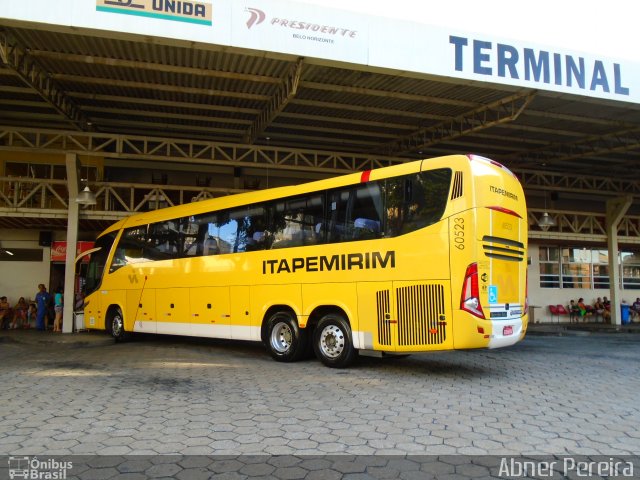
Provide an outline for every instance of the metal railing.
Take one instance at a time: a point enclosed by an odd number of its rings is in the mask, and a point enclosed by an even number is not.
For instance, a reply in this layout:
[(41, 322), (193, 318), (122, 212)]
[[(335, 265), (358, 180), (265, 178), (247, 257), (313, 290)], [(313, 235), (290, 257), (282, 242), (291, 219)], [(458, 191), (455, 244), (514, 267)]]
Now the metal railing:
[[(245, 191), (240, 189), (208, 187), (107, 182), (91, 182), (90, 187), (96, 196), (96, 205), (84, 206), (82, 210), (90, 216), (91, 212), (120, 212), (128, 214), (158, 209)], [(68, 210), (69, 192), (67, 180), (40, 179), (16, 177), (0, 177), (0, 209), (5, 212), (10, 211), (17, 213), (24, 209), (37, 209), (55, 211)]]
[[(134, 213), (148, 211), (246, 191), (242, 189), (196, 186), (165, 185), (112, 182), (91, 182), (90, 187), (96, 195), (97, 205), (82, 206), (82, 217), (87, 218), (103, 218), (107, 215), (112, 218), (123, 216)], [(56, 217), (65, 216), (68, 209), (69, 192), (66, 180), (43, 179), (20, 177), (0, 177), (0, 216), (29, 216), (37, 210), (38, 216), (45, 217), (49, 215)], [(606, 225), (604, 213), (549, 210), (548, 213), (556, 220), (556, 225), (544, 231), (538, 225), (538, 221), (543, 213), (543, 209), (528, 209), (529, 238), (579, 240), (606, 242)], [(627, 215), (622, 220), (618, 228), (619, 240), (626, 243), (640, 244), (640, 216)]]
[[(528, 209), (529, 238), (544, 239), (560, 239), (582, 241), (595, 241), (603, 243), (607, 243), (606, 218), (604, 213), (566, 211), (535, 209)], [(640, 244), (640, 216), (627, 215), (620, 222), (618, 226), (618, 240), (625, 243)], [(538, 226), (538, 222), (545, 211), (555, 220), (556, 225), (545, 230)]]

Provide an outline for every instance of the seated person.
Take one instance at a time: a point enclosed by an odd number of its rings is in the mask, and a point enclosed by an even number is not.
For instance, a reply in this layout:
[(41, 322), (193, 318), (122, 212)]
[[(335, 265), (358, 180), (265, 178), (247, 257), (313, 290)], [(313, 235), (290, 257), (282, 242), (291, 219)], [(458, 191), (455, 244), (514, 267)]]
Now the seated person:
[(604, 320), (604, 316), (605, 308), (601, 298), (599, 297), (595, 300), (594, 307), (594, 311), (596, 315), (601, 315)]
[(365, 218), (356, 218), (354, 221), (354, 239), (370, 239), (378, 237), (380, 232), (380, 222), (376, 220)]
[(6, 296), (2, 296), (0, 299), (0, 328), (5, 329), (9, 328), (9, 322), (11, 319), (10, 314), (11, 316), (11, 308)]
[(604, 308), (603, 317), (606, 322), (608, 322), (611, 317), (611, 303), (606, 296), (604, 297), (603, 298), (603, 302)]
[(587, 311), (587, 309), (583, 298), (579, 298), (577, 305), (579, 310), (579, 316), (584, 320), (582, 321), (586, 321)]
[(13, 329), (19, 328), (23, 328), (26, 321), (27, 315), (28, 306), (24, 298), (25, 297), (20, 297), (17, 303), (14, 307), (14, 312), (13, 321), (11, 327)]

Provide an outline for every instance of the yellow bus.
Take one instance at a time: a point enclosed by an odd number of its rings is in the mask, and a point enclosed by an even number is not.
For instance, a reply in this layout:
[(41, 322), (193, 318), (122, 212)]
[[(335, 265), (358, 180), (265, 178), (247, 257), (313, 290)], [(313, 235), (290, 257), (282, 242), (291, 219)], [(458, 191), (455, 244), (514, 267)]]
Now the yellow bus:
[(527, 326), (527, 223), (525, 199), (520, 182), (508, 169), (494, 161), (474, 155), (456, 155), (411, 162), (299, 185), (244, 193), (137, 214), (118, 222), (101, 233), (89, 263), (86, 285), (85, 327), (106, 330), (118, 341), (135, 332), (263, 341), (274, 360), (289, 362), (314, 353), (328, 367), (345, 367), (358, 355), (402, 355), (440, 350), (504, 347), (523, 339)]

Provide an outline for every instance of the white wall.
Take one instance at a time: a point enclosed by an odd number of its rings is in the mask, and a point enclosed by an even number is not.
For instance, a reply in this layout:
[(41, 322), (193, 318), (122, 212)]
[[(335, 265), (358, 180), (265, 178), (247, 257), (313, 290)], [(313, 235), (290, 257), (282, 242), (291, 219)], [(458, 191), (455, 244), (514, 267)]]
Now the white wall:
[[(38, 246), (39, 230), (0, 230), (0, 244), (4, 249), (19, 248), (43, 249), (43, 262), (18, 262), (6, 261), (0, 262), (0, 296), (7, 296), (10, 304), (14, 305), (21, 296), (28, 300), (32, 300), (37, 292), (37, 284), (44, 283), (49, 290), (50, 266), (50, 247), (42, 247)], [(54, 240), (63, 240), (66, 232), (54, 232)]]
[[(531, 263), (528, 270), (528, 281), (529, 305), (535, 307), (535, 312), (534, 314), (536, 323), (552, 322), (552, 318), (548, 308), (549, 305), (554, 305), (561, 304), (567, 307), (571, 299), (577, 301), (581, 296), (584, 300), (585, 304), (589, 304), (593, 305), (597, 297), (602, 297), (606, 296), (610, 298), (610, 291), (606, 289), (550, 288), (540, 288), (539, 250), (537, 245), (529, 244), (529, 255), (531, 259)], [(640, 296), (639, 290), (626, 291), (622, 290), (621, 300), (625, 300), (628, 304), (632, 304), (636, 297)], [(561, 316), (559, 321), (566, 322), (570, 321), (568, 316)], [(557, 322), (559, 317), (553, 316), (553, 322)]]

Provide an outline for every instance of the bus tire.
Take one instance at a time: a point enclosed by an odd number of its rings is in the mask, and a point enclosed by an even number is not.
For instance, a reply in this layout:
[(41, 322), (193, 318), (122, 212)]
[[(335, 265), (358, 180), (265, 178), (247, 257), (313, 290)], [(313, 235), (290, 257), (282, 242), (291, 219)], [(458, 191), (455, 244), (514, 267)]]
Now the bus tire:
[(109, 326), (110, 332), (112, 336), (116, 342), (122, 342), (127, 340), (130, 338), (130, 334), (125, 331), (124, 324), (124, 319), (121, 311), (119, 308), (113, 311), (109, 317)]
[(315, 353), (318, 359), (325, 365), (332, 368), (343, 368), (351, 364), (355, 357), (356, 351), (353, 345), (351, 329), (347, 321), (341, 314), (330, 313), (323, 316), (319, 321), (314, 331), (313, 345)]
[(266, 345), (273, 359), (282, 362), (293, 362), (299, 360), (305, 353), (308, 344), (307, 333), (304, 329), (300, 329), (294, 315), (288, 311), (280, 311), (273, 314), (267, 321), (267, 328)]

